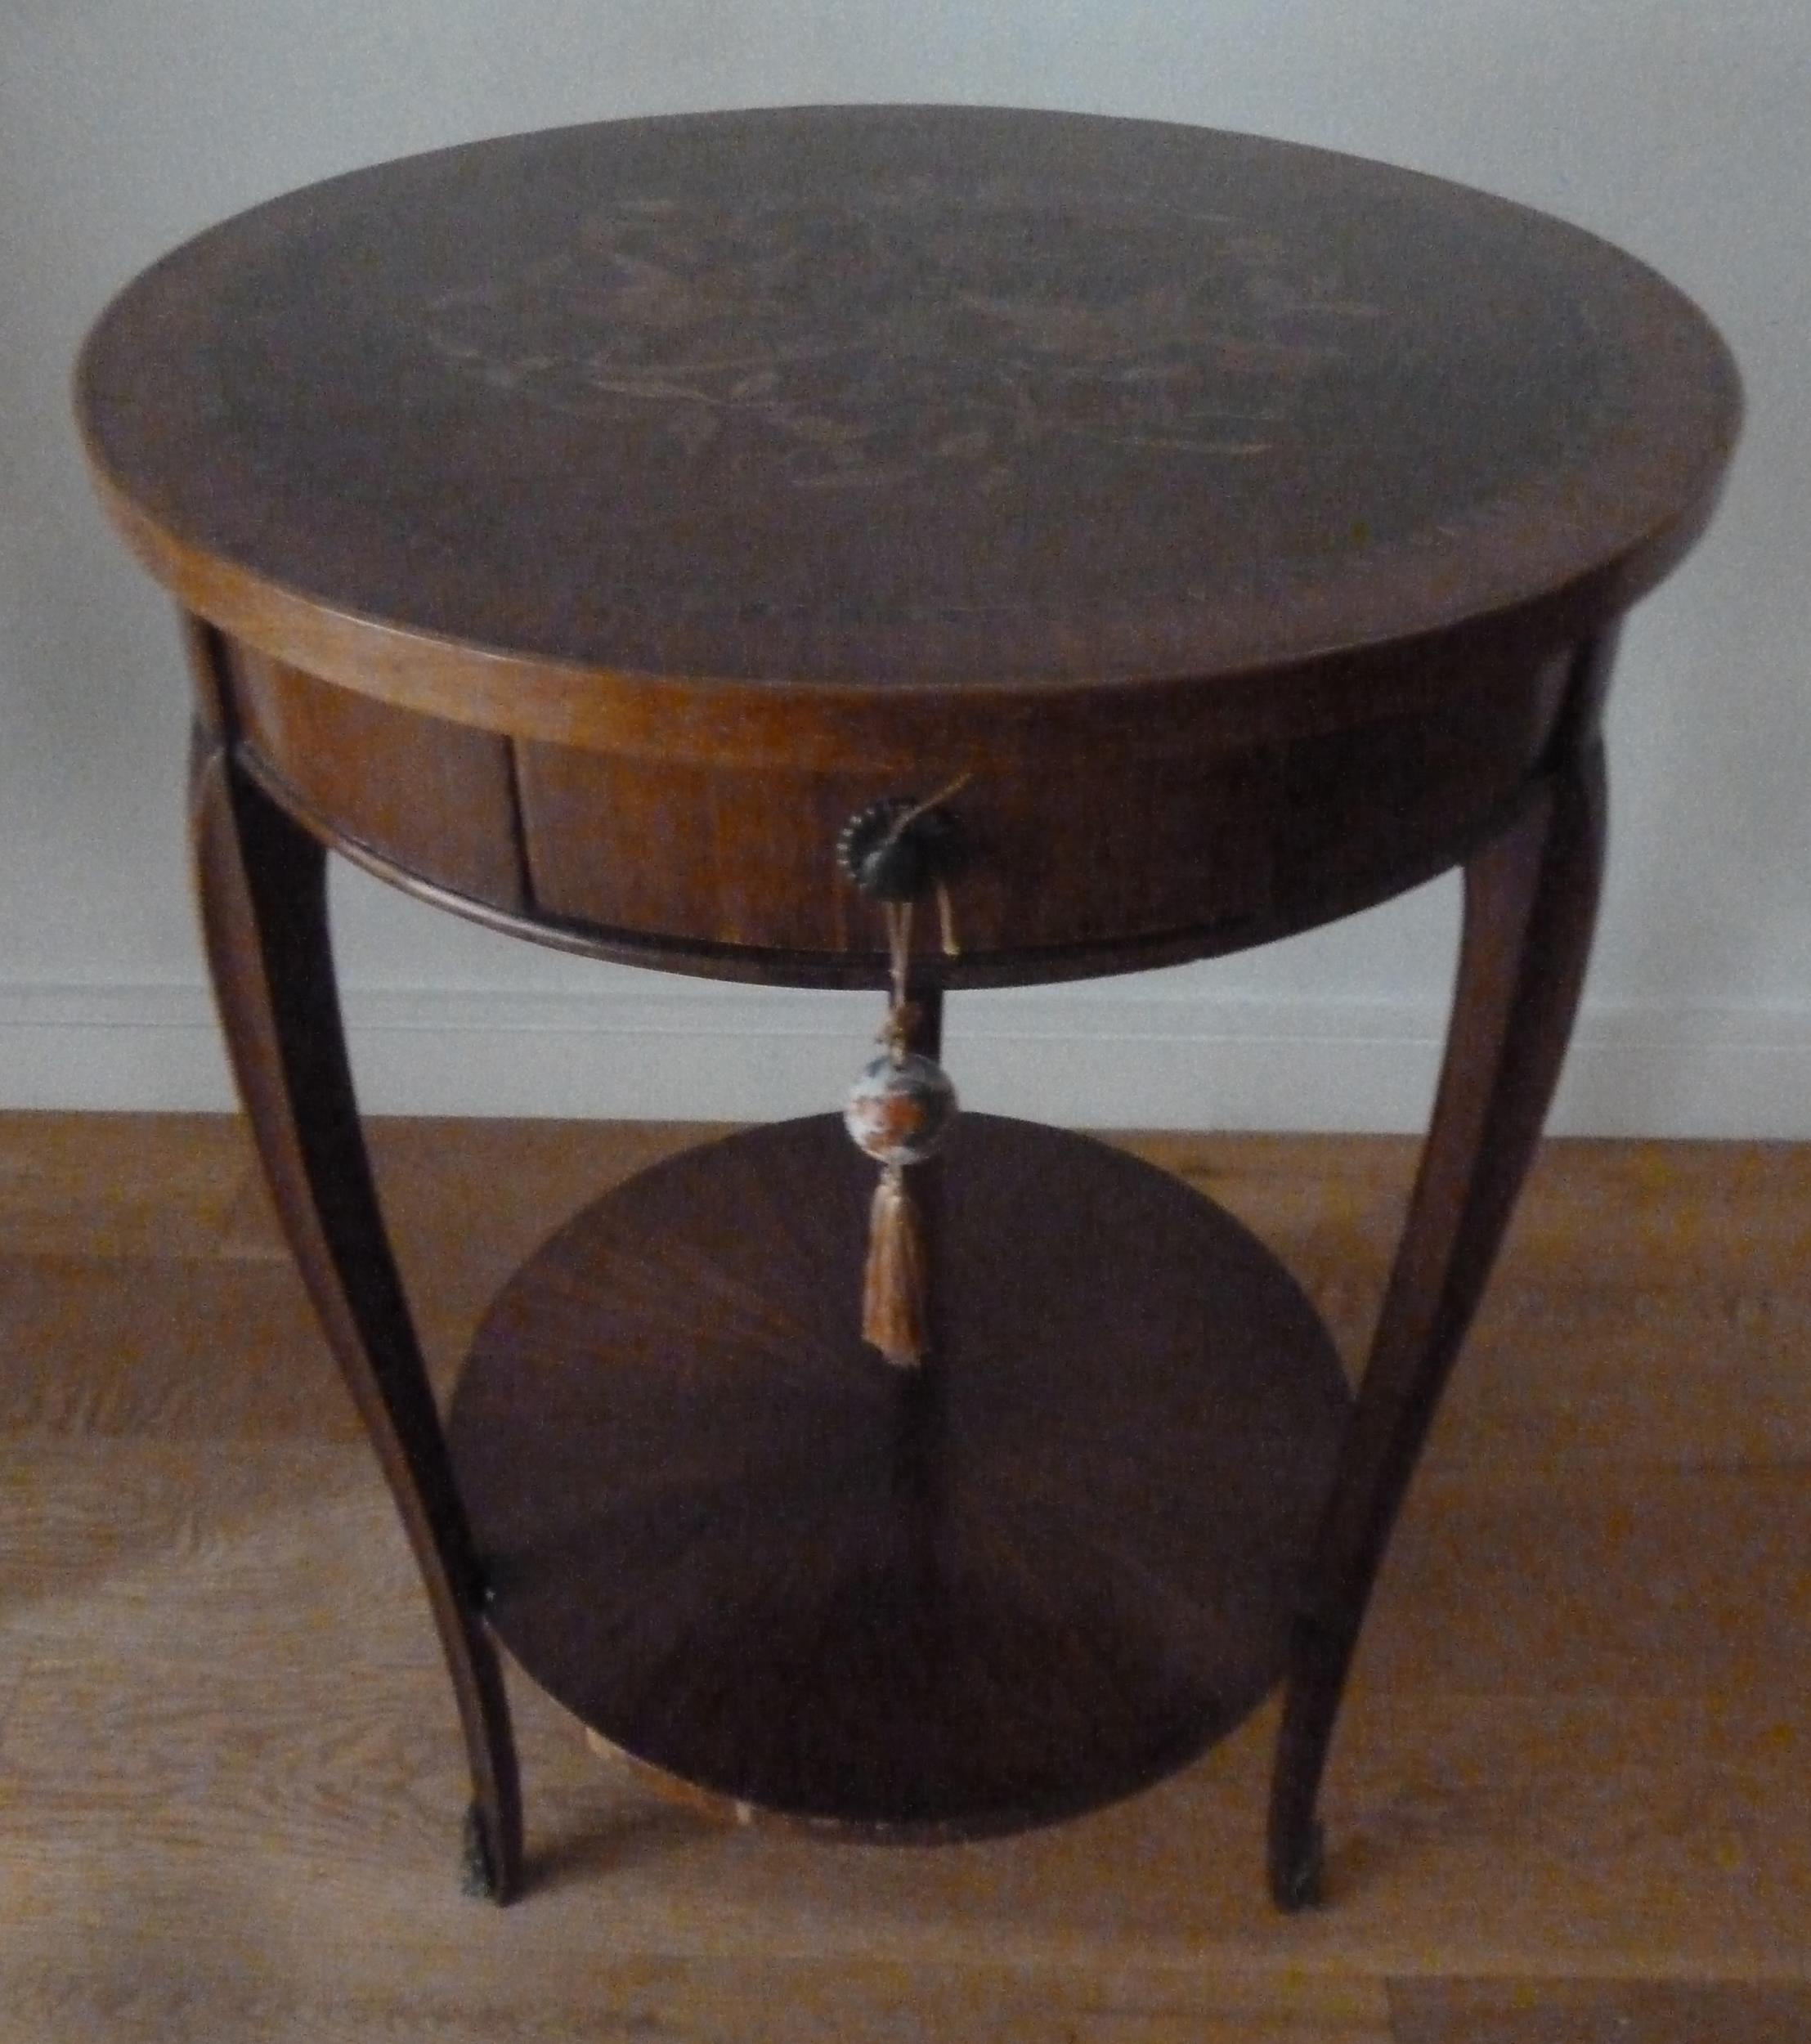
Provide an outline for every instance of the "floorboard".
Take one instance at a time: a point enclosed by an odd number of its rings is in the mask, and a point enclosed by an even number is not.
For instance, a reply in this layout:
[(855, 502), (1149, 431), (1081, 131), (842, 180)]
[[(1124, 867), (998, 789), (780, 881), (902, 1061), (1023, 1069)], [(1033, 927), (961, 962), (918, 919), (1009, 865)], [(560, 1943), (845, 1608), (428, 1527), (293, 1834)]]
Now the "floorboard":
[[(1328, 1782), (1330, 1906), (1285, 1921), (1262, 1898), (1261, 1831), (1275, 1705), (1181, 1776), (1110, 1810), (1025, 1837), (934, 1850), (827, 1845), (683, 1809), (594, 1755), (556, 1706), (513, 1680), (528, 1794), (531, 1891), (507, 1912), (458, 1894), (455, 1834), (464, 1792), (451, 1701), (404, 1541), (293, 1274), (237, 1124), (208, 1117), (0, 1115), (0, 2041), (529, 2039), (1074, 2041), (1074, 2044), (1786, 2044), (1811, 2030), (1811, 1150), (1763, 1145), (1553, 1144), (1545, 1150), (1386, 1568)], [(495, 1284), (585, 1197), (702, 1132), (675, 1127), (387, 1122), (374, 1128), (377, 1167), (437, 1379), (444, 1387)], [(1388, 1139), (1189, 1136), (1127, 1139), (1248, 1219), (1298, 1271), (1356, 1369), (1414, 1165), (1414, 1145)]]
[(1800, 2044), (1811, 2034), (1811, 1989), (1590, 1982), (1423, 1982), (1398, 1983), (1390, 1995), (1398, 2044)]

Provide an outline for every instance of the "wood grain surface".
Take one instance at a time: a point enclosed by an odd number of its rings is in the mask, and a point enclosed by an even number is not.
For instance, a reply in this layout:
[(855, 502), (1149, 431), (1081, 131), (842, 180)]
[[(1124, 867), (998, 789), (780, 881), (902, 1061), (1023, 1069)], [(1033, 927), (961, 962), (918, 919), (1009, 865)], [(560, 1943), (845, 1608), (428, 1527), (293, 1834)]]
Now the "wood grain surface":
[(1398, 2044), (1797, 2044), (1811, 2024), (1811, 1994), (1795, 1988), (1706, 1988), (1695, 1985), (1555, 1981), (1540, 1983), (1459, 1981), (1400, 1983), (1392, 1992)]
[(1690, 303), (1634, 260), (1562, 222), (1437, 180), (1286, 144), (1159, 123), (976, 108), (797, 109), (613, 123), (483, 142), (352, 173), (228, 221), (154, 265), (102, 316), (80, 365), (78, 405), (103, 493), (130, 542), (190, 608), (302, 670), (392, 702), (527, 737), (672, 758), (796, 762), (807, 724), (821, 764), (895, 765), (927, 756), (956, 697), (973, 717), (1071, 716), (1126, 736), (1188, 714), (1301, 733), (1435, 700), (1508, 646), (1526, 661), (1603, 625), (1665, 572), (1708, 517), (1740, 407), (1727, 352)]
[(497, 735), (411, 714), (279, 665), (248, 647), (235, 643), (228, 653), (231, 707), (245, 743), (267, 770), (306, 805), (332, 818), (347, 837), (463, 896), (499, 910), (521, 912), (528, 905), (521, 858), (511, 746)]
[(1482, 659), (1446, 702), (1289, 742), (1256, 728), (1232, 737), (1180, 708), (1133, 738), (1052, 716), (1027, 722), (952, 711), (916, 755), (889, 743), (858, 768), (817, 760), (819, 729), (807, 714), (794, 727), (795, 757), (706, 763), (504, 739), (451, 719), (373, 702), (217, 634), (238, 764), (307, 831), (394, 885), (491, 927), (598, 958), (760, 984), (878, 987), (887, 977), (883, 923), (840, 869), (835, 846), (850, 818), (877, 801), (958, 790), (939, 805), (958, 842), (947, 925), (926, 900), (912, 936), (917, 970), (943, 987), (1026, 984), (1148, 968), (1265, 944), (1384, 900), (1472, 856), (1531, 799), (1553, 737), (1572, 660)]
[[(575, 1723), (524, 1683), (514, 1687), (533, 1798), (530, 1897), (499, 1913), (457, 1894), (455, 1818), (465, 1791), (451, 1701), (406, 1545), (269, 1218), (244, 1136), (222, 1119), (0, 1117), (0, 1298), (6, 1308), (0, 1475), (0, 2035), (5, 2044), (162, 2044), (186, 2036), (321, 2044), (372, 2039), (818, 2039), (872, 2044), (916, 2036), (1145, 2044), (1786, 2044), (1811, 2033), (1811, 1886), (1803, 1558), (1811, 1525), (1811, 1154), (1786, 1145), (1551, 1144), (1544, 1150), (1380, 1586), (1328, 1794), (1334, 1908), (1280, 1921), (1253, 1883), (1274, 1723), (1269, 1710), (1172, 1781), (1071, 1825), (1008, 1840), (901, 1854), (708, 1822), (588, 1754)], [(441, 1275), (421, 1318), (443, 1386), (496, 1281), (577, 1204), (688, 1137), (675, 1128), (377, 1123), (372, 1141), (406, 1276)], [(1183, 1136), (1133, 1145), (1233, 1209), (1284, 1255), (1356, 1357), (1361, 1351), (1414, 1162), (1405, 1141)]]
[(1338, 1360), (1295, 1284), (1241, 1226), (1170, 1177), (1094, 1141), (1024, 1123), (965, 1114), (939, 1156), (927, 1363), (916, 1373), (890, 1368), (859, 1338), (860, 1278), (875, 1172), (832, 1115), (754, 1130), (670, 1160), (585, 1210), (513, 1277), (480, 1329), (450, 1414), (449, 1443), (489, 1586), (488, 1622), (523, 1668), (613, 1744), (731, 1800), (886, 1836), (971, 1836), (1051, 1821), (1145, 1786), (1234, 1728), (1280, 1676), (1300, 1582), (1350, 1408)]

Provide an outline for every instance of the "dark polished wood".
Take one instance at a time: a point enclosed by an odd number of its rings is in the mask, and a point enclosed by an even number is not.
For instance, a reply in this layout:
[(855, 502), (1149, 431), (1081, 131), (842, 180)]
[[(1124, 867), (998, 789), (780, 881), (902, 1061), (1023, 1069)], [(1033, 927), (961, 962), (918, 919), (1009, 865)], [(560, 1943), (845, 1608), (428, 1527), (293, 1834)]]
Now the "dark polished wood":
[(507, 913), (525, 914), (531, 906), (522, 862), (511, 742), (500, 735), (405, 711), (280, 666), (242, 642), (229, 642), (229, 672), (235, 722), (244, 752), (301, 806), (333, 820), (332, 835), (416, 872), (481, 907)]
[[(1571, 227), (1441, 182), (1289, 146), (1148, 123), (970, 109), (885, 108), (683, 116), (488, 141), (353, 174), (262, 207), (180, 249), (121, 293), (83, 352), (77, 406), (102, 500), (185, 612), (203, 723), (194, 812), (210, 960), (241, 1085), (291, 1236), (414, 1540), (459, 1694), (489, 1878), (507, 1893), (520, 1862), (515, 1768), (463, 1491), (495, 1571), (495, 1629), (595, 1726), (652, 1761), (803, 1816), (962, 1830), (1086, 1804), (1145, 1777), (1237, 1717), (1281, 1665), (1278, 1611), (1297, 1608), (1271, 1828), (1273, 1889), (1292, 1905), (1316, 1885), (1316, 1798), (1352, 1648), (1389, 1531), (1536, 1138), (1579, 990), (1602, 854), (1601, 707), (1616, 621), (1685, 551), (1711, 513), (1740, 416), (1736, 372), (1703, 316), (1641, 264)], [(1355, 1418), (1341, 1441), (1322, 1337), (1217, 1221), (1145, 1186), (1150, 1226), (1078, 1223), (1121, 1178), (1083, 1145), (981, 1123), (921, 1180), (934, 1264), (928, 1367), (877, 1384), (843, 1319), (859, 1260), (858, 1163), (822, 1131), (748, 1138), (611, 1195), (505, 1290), (459, 1396), (456, 1483), (381, 1231), (347, 1078), (323, 908), (322, 847), (483, 923), (595, 956), (764, 983), (863, 987), (885, 977), (879, 915), (838, 876), (835, 840), (852, 812), (939, 791), (962, 845), (951, 957), (926, 902), (912, 968), (929, 1047), (947, 988), (1048, 981), (1213, 955), (1313, 926), (1463, 864), (1468, 904), (1457, 1000), (1432, 1134)], [(1219, 1468), (1205, 1386), (1236, 1415), (1268, 1366), (1298, 1437), (1254, 1420), (1264, 1495), (1178, 1474)], [(889, 1506), (858, 1508), (883, 1462)]]
[(486, 141), (357, 173), (271, 202), (191, 242), (132, 285), (98, 324), (79, 369), (79, 406), (98, 473), (128, 536), (190, 606), (303, 670), (370, 695), (516, 735), (641, 757), (900, 770), (994, 723), (1050, 719), (1096, 744), (1177, 723), (1237, 734), (1319, 728), (1436, 700), (1504, 648), (1553, 651), (1641, 594), (1689, 543), (1712, 504), (1736, 419), (1735, 375), (1716, 334), (1683, 297), (1633, 259), (1553, 219), (1440, 181), (1295, 146), (1158, 123), (969, 108), (804, 109), (625, 122)]
[[(630, 963), (778, 984), (878, 985), (885, 975), (880, 920), (827, 855), (846, 819), (878, 798), (940, 785), (929, 769), (907, 786), (881, 774), (700, 767), (517, 742), (371, 701), (275, 664), (229, 640), (231, 691), (246, 768), (314, 833), (389, 879), (473, 919)], [(1475, 681), (1441, 704), (1292, 741), (1065, 756), (1037, 728), (997, 741), (949, 808), (966, 848), (955, 902), (959, 956), (945, 957), (935, 917), (917, 920), (920, 970), (946, 986), (1007, 985), (1136, 969), (1246, 948), (1348, 914), (1467, 858), (1509, 813), (1549, 745), (1568, 666), (1562, 656), (1524, 672)]]
[(1539, 1136), (1566, 1051), (1589, 954), (1603, 872), (1606, 826), (1604, 750), (1594, 725), (1608, 679), (1614, 644), (1607, 639), (1581, 650), (1558, 751), (1526, 811), (1466, 866), (1463, 937), (1446, 1057), (1428, 1141), (1316, 1553), (1298, 1624), (1274, 1777), (1269, 1850), (1271, 1890), (1280, 1906), (1293, 1908), (1318, 1896), (1322, 1848), (1314, 1806), (1350, 1662), (1385, 1547), (1454, 1363), (1482, 1296)]
[(873, 1171), (833, 1116), (757, 1130), (669, 1160), (602, 1199), (558, 1234), (505, 1287), (477, 1337), (449, 1418), (449, 1441), (493, 1595), (489, 1620), (516, 1660), (614, 1746), (724, 1796), (800, 1818), (894, 1836), (973, 1835), (1065, 1816), (1147, 1783), (1233, 1728), (1270, 1689), (1282, 1666), (1295, 1595), (1350, 1405), (1337, 1353), (1297, 1284), (1239, 1224), (1174, 1179), (1097, 1142), (979, 1114), (959, 1122), (944, 1162), (934, 1357), (923, 1373), (891, 1369), (859, 1338), (860, 1271)]
[[(326, 921), (325, 851), (235, 768), (231, 748), (199, 727), (191, 767), (191, 810), (195, 875), (210, 970), (239, 1087), (290, 1248), (383, 1469), (424, 1580), (453, 1681), (472, 1771), (478, 1873), (488, 1891), (507, 1901), (520, 1884), (522, 1853), (521, 1794), (500, 1669), (482, 1619), (482, 1585), (412, 1322), (385, 1235), (363, 1143), (342, 1030)], [(211, 693), (216, 680), (204, 671), (200, 688)]]
[(630, 122), (483, 143), (358, 173), (263, 206), (181, 249), (120, 294), (83, 352), (78, 404), (98, 482), (130, 538), (189, 607), (228, 634), (252, 770), (335, 844), (434, 897), (603, 955), (759, 980), (872, 984), (876, 932), (825, 855), (844, 819), (875, 800), (955, 782), (969, 850), (950, 985), (1014, 984), (1210, 956), (1342, 915), (1467, 858), (1508, 811), (1545, 743), (1556, 663), (1661, 575), (1710, 513), (1740, 408), (1727, 352), (1690, 303), (1630, 258), (1562, 224), (1442, 182), (1294, 146), (1149, 123), (964, 109), (816, 110)]

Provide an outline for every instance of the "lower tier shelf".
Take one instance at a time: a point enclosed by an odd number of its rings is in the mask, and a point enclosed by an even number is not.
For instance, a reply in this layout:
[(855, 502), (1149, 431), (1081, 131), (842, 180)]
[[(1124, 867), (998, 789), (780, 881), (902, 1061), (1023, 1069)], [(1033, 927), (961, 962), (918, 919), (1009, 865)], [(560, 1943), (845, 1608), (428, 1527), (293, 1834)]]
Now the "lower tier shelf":
[(448, 1417), (451, 1453), (490, 1583), (492, 1629), (529, 1675), (613, 1746), (694, 1786), (790, 1818), (902, 1838), (978, 1835), (1051, 1821), (1125, 1795), (1181, 1765), (1248, 1714), (1282, 1672), (1290, 1611), (1350, 1408), (1333, 1344), (1293, 1279), (1243, 1226), (1172, 1177), (1096, 1141), (1026, 1123), (966, 1114), (923, 1183), (933, 1233), (935, 1355), (921, 1372), (897, 1371), (860, 1342), (858, 1307), (873, 1169), (830, 1116), (763, 1127), (668, 1159), (594, 1203), (529, 1259), (497, 1298), (476, 1339)]

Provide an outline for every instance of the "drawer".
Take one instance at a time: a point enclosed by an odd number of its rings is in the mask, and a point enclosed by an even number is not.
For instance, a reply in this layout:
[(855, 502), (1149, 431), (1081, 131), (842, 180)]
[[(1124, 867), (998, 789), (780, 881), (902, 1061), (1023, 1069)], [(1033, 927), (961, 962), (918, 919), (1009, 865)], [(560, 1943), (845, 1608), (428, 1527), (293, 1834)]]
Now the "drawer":
[[(518, 751), (523, 835), (534, 899), (544, 912), (614, 929), (796, 952), (873, 953), (883, 941), (880, 913), (841, 874), (834, 849), (846, 820), (871, 803), (889, 796), (929, 797), (967, 771), (960, 754), (933, 761), (917, 777), (657, 764), (526, 742)], [(1275, 760), (1249, 751), (1217, 759), (1057, 760), (1029, 773), (980, 763), (944, 806), (958, 823), (963, 862), (951, 894), (962, 952), (975, 955), (1132, 939), (1206, 921), (1257, 921), (1265, 914), (1271, 886), (1265, 819), (1274, 809)], [(935, 917), (918, 918), (918, 944), (936, 942)]]

